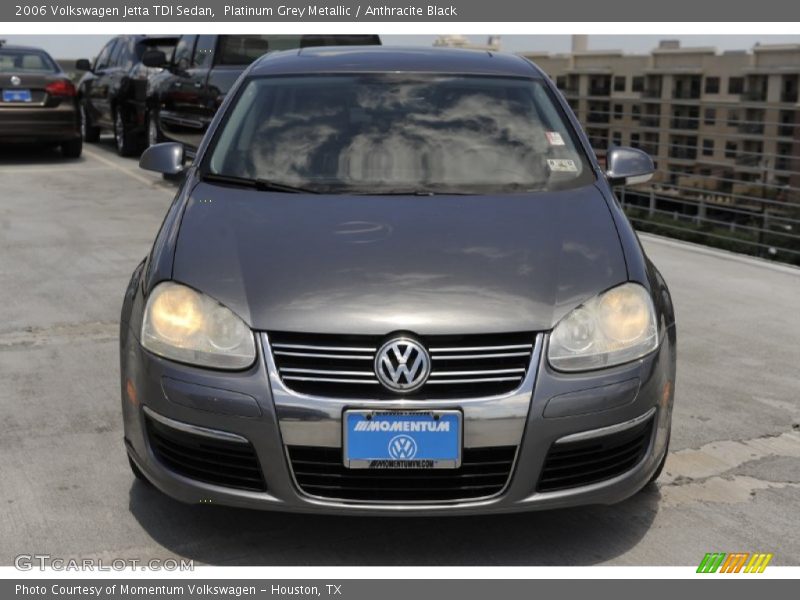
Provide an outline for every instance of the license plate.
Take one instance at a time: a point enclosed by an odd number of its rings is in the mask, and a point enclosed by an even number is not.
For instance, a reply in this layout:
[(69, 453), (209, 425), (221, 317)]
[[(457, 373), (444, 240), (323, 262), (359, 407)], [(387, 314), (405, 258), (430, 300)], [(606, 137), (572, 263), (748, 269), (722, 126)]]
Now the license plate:
[(31, 91), (26, 89), (14, 89), (12, 90), (3, 90), (3, 102), (32, 102)]
[(460, 411), (448, 410), (420, 411), (387, 411), (349, 410), (344, 412), (343, 425), (343, 458), (345, 467), (356, 469), (382, 469), (393, 468), (438, 469), (459, 468), (461, 461), (462, 433), (462, 416)]

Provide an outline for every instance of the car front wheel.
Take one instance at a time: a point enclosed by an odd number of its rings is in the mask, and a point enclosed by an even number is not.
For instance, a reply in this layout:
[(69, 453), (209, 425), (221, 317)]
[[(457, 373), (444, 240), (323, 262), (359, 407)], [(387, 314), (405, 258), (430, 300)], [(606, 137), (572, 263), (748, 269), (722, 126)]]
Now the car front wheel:
[(79, 106), (81, 135), (83, 140), (89, 143), (97, 142), (100, 136), (100, 128), (92, 125), (85, 103), (86, 102), (81, 102)]
[(133, 156), (138, 151), (138, 145), (135, 137), (126, 126), (124, 120), (122, 110), (115, 111), (114, 126), (114, 133), (117, 151), (120, 156)]

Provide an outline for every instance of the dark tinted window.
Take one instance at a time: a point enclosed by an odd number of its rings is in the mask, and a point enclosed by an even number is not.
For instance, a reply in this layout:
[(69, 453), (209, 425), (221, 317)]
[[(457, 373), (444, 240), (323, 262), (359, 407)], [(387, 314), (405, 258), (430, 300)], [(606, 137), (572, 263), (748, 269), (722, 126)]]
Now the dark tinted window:
[(217, 36), (213, 35), (200, 35), (197, 39), (193, 57), (192, 66), (195, 68), (208, 68), (212, 66), (214, 50), (215, 48)]
[(193, 35), (181, 36), (174, 53), (173, 63), (178, 69), (185, 70), (190, 68), (192, 56), (195, 40), (197, 36)]
[(541, 81), (500, 77), (436, 75), (374, 75), (370, 74), (254, 78), (245, 85), (210, 152), (207, 170), (212, 173), (252, 179), (262, 179), (328, 192), (375, 193), (444, 192), (460, 193), (505, 193), (575, 187), (594, 180), (591, 165), (581, 150), (574, 133)]
[(380, 40), (378, 36), (368, 35), (220, 35), (219, 54), (215, 62), (224, 65), (248, 65), (266, 52), (318, 46), (367, 45), (380, 45)]
[(109, 67), (110, 57), (115, 45), (117, 39), (113, 39), (105, 46), (97, 57), (95, 61), (94, 69), (97, 70), (103, 69)]
[(58, 67), (46, 53), (38, 51), (7, 48), (0, 48), (0, 72), (45, 72), (49, 73), (59, 71)]

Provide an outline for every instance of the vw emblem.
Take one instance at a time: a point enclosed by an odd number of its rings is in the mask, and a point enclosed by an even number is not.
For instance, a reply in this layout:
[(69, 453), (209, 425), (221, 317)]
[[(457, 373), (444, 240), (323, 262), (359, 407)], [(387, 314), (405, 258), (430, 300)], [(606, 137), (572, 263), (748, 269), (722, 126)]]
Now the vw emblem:
[(15, 75), (10, 77), (10, 83), (14, 86), (19, 86), (21, 83), (21, 79), (17, 76)]
[(399, 435), (392, 438), (389, 443), (388, 450), (390, 456), (396, 460), (407, 460), (412, 459), (416, 456), (417, 450), (417, 445), (414, 439), (407, 435)]
[(394, 392), (401, 393), (409, 393), (421, 387), (427, 380), (430, 373), (430, 360), (427, 352), (421, 344), (409, 338), (394, 338), (385, 343), (377, 352), (374, 368), (378, 379), (384, 387)]

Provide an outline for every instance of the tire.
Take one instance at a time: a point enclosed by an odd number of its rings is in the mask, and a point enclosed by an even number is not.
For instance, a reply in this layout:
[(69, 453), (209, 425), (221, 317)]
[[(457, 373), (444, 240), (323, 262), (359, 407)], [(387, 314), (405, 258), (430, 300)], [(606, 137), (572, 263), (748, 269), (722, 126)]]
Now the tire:
[(98, 142), (100, 135), (100, 128), (92, 125), (86, 108), (85, 102), (81, 101), (79, 105), (81, 134), (83, 141), (90, 143)]
[(146, 477), (132, 459), (128, 456), (128, 460), (130, 468), (134, 476), (140, 481), (141, 481), (148, 486), (152, 487), (152, 484)]
[(132, 134), (126, 126), (123, 118), (123, 114), (121, 110), (117, 109), (114, 114), (114, 135), (117, 152), (120, 156), (127, 157), (133, 156), (139, 152), (139, 144), (136, 136)]
[(63, 143), (60, 146), (61, 151), (64, 158), (72, 159), (76, 159), (81, 156), (82, 152), (83, 139), (79, 137)]

